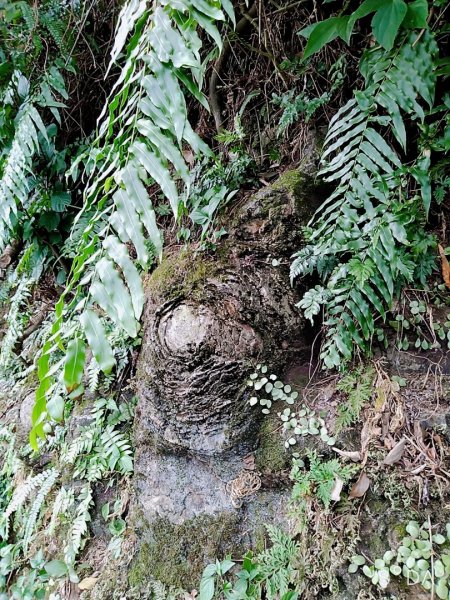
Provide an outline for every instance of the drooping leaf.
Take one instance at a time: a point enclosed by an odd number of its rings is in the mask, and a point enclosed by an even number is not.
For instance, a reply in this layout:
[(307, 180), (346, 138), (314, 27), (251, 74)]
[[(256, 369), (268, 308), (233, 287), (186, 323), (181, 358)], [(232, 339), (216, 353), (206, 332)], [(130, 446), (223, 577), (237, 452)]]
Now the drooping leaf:
[(114, 267), (113, 263), (104, 256), (96, 265), (96, 271), (104, 287), (106, 293), (114, 307), (114, 317), (117, 325), (121, 326), (127, 333), (131, 337), (136, 337), (137, 333), (137, 323), (134, 314), (133, 306), (130, 294), (118, 272)]
[(125, 246), (114, 236), (108, 236), (105, 240), (103, 244), (111, 259), (115, 261), (122, 270), (130, 292), (136, 320), (140, 319), (142, 313), (144, 300), (144, 292), (140, 275), (129, 256)]
[(64, 414), (65, 403), (63, 398), (58, 394), (56, 394), (48, 400), (46, 407), (47, 411), (49, 415), (54, 421), (58, 422), (62, 421)]
[(388, 2), (384, 3), (382, 7), (377, 10), (372, 21), (372, 27), (375, 38), (386, 50), (392, 49), (400, 26), (407, 12), (407, 4), (402, 0), (389, 0)]
[(67, 575), (68, 569), (66, 563), (60, 560), (52, 560), (44, 564), (45, 570), (49, 576), (56, 579)]
[(428, 17), (428, 0), (415, 0), (408, 3), (407, 6), (407, 12), (403, 22), (403, 26), (408, 29), (418, 29), (416, 28), (424, 29), (428, 27), (427, 19)]
[(64, 383), (68, 392), (70, 392), (80, 384), (82, 379), (86, 354), (86, 349), (84, 341), (80, 338), (77, 337), (69, 342), (66, 352), (63, 379)]
[(100, 319), (94, 311), (90, 309), (86, 309), (80, 316), (80, 322), (84, 330), (87, 340), (95, 358), (101, 370), (106, 373), (110, 373), (115, 364), (115, 361), (113, 353), (107, 339), (105, 330)]
[(300, 31), (300, 35), (304, 35), (308, 40), (303, 55), (304, 60), (316, 53), (328, 43), (335, 39), (337, 37), (341, 37), (344, 39), (345, 33), (348, 23), (349, 17), (331, 17), (305, 29)]

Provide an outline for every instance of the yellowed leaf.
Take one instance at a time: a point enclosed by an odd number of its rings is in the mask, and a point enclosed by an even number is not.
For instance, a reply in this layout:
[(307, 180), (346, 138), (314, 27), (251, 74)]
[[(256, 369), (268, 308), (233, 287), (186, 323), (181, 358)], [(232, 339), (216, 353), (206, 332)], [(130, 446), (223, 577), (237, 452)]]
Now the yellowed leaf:
[(82, 580), (78, 585), (79, 589), (85, 591), (91, 590), (95, 585), (98, 579), (98, 578), (94, 577), (90, 576), (92, 577), (87, 577)]
[(450, 266), (445, 254), (445, 252), (441, 244), (439, 244), (438, 247), (439, 252), (441, 259), (441, 264), (442, 276), (446, 287), (450, 288)]

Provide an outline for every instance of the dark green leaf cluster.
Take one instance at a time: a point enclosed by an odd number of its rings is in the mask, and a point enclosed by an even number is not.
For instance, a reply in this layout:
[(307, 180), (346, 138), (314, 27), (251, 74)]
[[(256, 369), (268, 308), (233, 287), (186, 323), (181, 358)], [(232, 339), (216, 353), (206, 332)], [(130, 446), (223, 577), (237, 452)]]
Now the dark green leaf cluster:
[[(434, 239), (423, 230), (431, 203), (430, 162), (429, 152), (423, 151), (412, 164), (405, 161), (407, 145), (405, 117), (422, 123), (427, 109), (433, 106), (435, 79), (433, 71), (437, 54), (437, 45), (431, 33), (406, 35), (398, 47), (388, 52), (379, 47), (366, 51), (361, 62), (361, 68), (366, 84), (365, 90), (355, 92), (354, 96), (331, 120), (325, 142), (320, 175), (337, 186), (313, 219), (307, 232), (309, 244), (297, 254), (291, 268), (291, 278), (318, 270), (324, 284), (308, 292), (299, 304), (311, 319), (324, 306), (326, 335), (320, 355), (327, 368), (339, 367), (360, 351), (369, 351), (372, 339), (392, 307), (394, 299), (405, 284), (416, 281), (423, 285), (430, 272), (429, 249), (435, 245)], [(389, 138), (391, 132), (396, 141)]]

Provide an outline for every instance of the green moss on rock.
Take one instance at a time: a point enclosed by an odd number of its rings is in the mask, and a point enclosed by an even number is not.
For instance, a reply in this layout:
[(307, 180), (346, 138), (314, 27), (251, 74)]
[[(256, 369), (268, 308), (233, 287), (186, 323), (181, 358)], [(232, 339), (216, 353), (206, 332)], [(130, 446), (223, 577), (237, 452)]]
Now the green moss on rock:
[(202, 515), (177, 526), (166, 519), (160, 519), (150, 526), (146, 541), (141, 544), (138, 554), (133, 563), (128, 575), (129, 586), (140, 587), (145, 586), (147, 581), (150, 577), (167, 585), (189, 590), (198, 586), (204, 566), (229, 553), (240, 557), (244, 550), (237, 541), (239, 537), (239, 528), (238, 517), (233, 513), (225, 513), (218, 516), (212, 516)]
[(219, 269), (217, 261), (213, 261), (200, 254), (194, 255), (193, 251), (184, 251), (180, 253), (165, 257), (160, 264), (147, 279), (146, 284), (147, 291), (156, 299), (160, 299), (166, 302), (181, 297), (190, 297), (200, 301), (203, 287), (209, 277), (216, 275)]
[(298, 170), (289, 170), (282, 174), (274, 184), (273, 183), (272, 189), (277, 190), (284, 190), (291, 193), (296, 197), (304, 195), (305, 179), (304, 175)]
[(289, 456), (285, 451), (282, 438), (280, 434), (278, 418), (267, 418), (262, 424), (260, 430), (260, 443), (255, 455), (257, 468), (261, 471), (279, 472), (289, 467)]

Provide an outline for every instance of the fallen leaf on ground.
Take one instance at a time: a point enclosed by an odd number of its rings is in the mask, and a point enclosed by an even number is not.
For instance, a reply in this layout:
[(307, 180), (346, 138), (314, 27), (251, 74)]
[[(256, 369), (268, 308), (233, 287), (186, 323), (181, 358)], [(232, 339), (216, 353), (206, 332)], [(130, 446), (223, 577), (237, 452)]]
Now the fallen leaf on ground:
[(333, 450), (339, 454), (341, 456), (348, 458), (354, 462), (359, 462), (361, 459), (361, 453), (358, 451), (347, 451), (341, 450), (333, 446)]
[(397, 462), (402, 458), (404, 451), (407, 439), (403, 438), (395, 445), (385, 458), (383, 462), (384, 465), (391, 465)]
[(87, 591), (92, 589), (95, 585), (97, 581), (97, 577), (85, 577), (78, 585), (79, 589), (84, 591), (85, 590)]
[(353, 486), (349, 494), (350, 499), (354, 498), (358, 498), (362, 497), (366, 493), (369, 488), (371, 482), (370, 480), (364, 471), (362, 471), (357, 481)]

